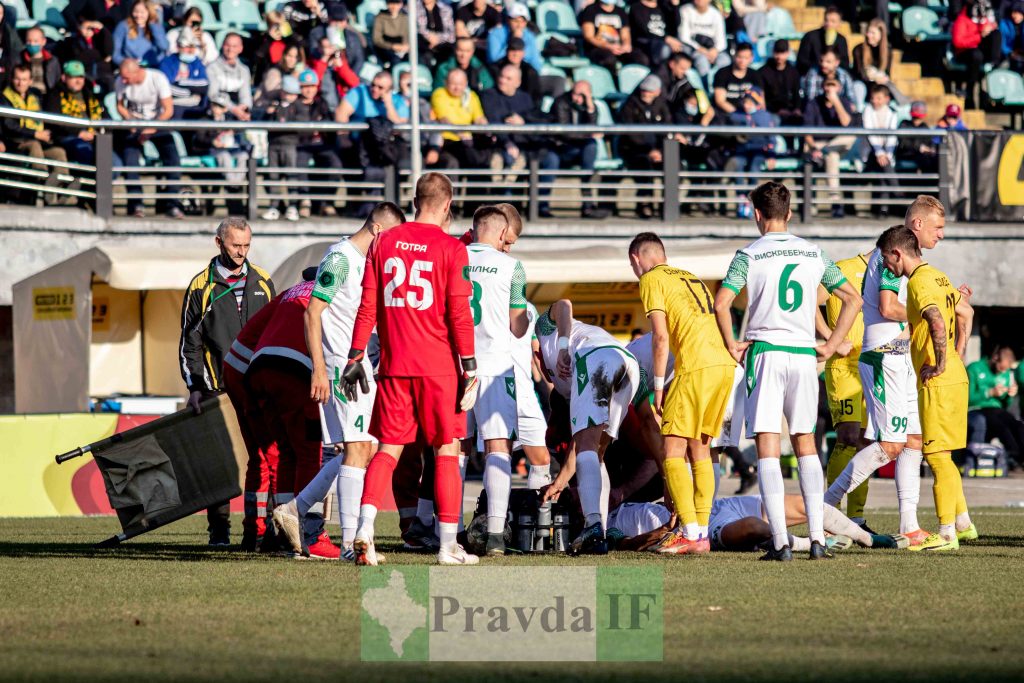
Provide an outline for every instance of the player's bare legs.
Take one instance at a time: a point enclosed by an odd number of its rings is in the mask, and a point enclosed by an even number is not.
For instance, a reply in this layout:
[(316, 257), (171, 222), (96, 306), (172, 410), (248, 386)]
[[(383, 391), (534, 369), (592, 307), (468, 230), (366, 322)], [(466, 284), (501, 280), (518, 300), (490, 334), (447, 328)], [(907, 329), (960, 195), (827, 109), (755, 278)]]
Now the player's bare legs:
[(404, 449), (404, 445), (386, 444), (380, 443), (376, 453), (369, 462), (366, 473), (362, 498), (359, 508), (358, 524), (353, 543), (356, 564), (377, 565), (379, 561), (374, 545), (374, 526), (377, 513), (382, 503), (381, 493), (390, 487), (392, 476)]

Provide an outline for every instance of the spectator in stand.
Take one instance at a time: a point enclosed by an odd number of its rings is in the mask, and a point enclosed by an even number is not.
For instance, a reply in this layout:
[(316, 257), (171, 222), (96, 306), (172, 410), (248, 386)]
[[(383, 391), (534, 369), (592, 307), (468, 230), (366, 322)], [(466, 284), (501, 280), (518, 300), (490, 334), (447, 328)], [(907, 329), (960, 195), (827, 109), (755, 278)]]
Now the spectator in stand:
[(463, 70), (467, 75), (470, 90), (481, 93), (494, 87), (495, 83), (494, 79), (484, 64), (475, 54), (475, 45), (473, 40), (469, 38), (459, 38), (456, 42), (453, 56), (437, 66), (434, 73), (433, 88), (436, 89), (442, 87), (446, 81), (448, 73), (455, 68)]
[(996, 20), (995, 14), (988, 0), (968, 0), (952, 25), (952, 44), (955, 60), (967, 67), (965, 106), (969, 109), (975, 108), (978, 101), (974, 91), (979, 87), (985, 66), (995, 66), (1001, 61), (1002, 51), (1002, 38)]
[[(672, 117), (662, 93), (663, 86), (658, 76), (648, 75), (625, 102), (619, 112), (619, 121), (624, 124), (667, 124), (671, 122)], [(631, 134), (620, 136), (619, 151), (627, 169), (641, 171), (660, 170), (662, 163), (662, 150), (664, 135), (650, 134)], [(656, 216), (654, 204), (644, 201), (638, 201), (636, 212), (640, 218), (649, 219)], [(637, 191), (638, 199), (651, 196), (652, 190), (646, 189)], [(642, 178), (641, 182), (649, 182), (648, 178)]]
[(315, 27), (310, 33), (307, 49), (311, 52), (317, 47), (321, 46), (324, 38), (328, 39), (333, 46), (336, 53), (341, 53), (354, 73), (359, 74), (365, 62), (365, 39), (363, 35), (349, 26), (349, 13), (344, 4), (334, 3), (328, 6), (328, 24)]
[(220, 94), (226, 94), (231, 101), (231, 114), (240, 121), (251, 121), (253, 103), (250, 70), (239, 58), (243, 50), (243, 41), (238, 33), (229, 33), (224, 39), (221, 49), (221, 55), (206, 68), (209, 81), (208, 97), (214, 97)]
[(251, 61), (254, 83), (262, 82), (268, 70), (278, 63), (284, 53), (289, 47), (298, 46), (305, 52), (304, 43), (291, 32), (291, 28), (284, 19), (283, 13), (275, 10), (266, 13), (265, 18), (268, 27), (266, 33), (264, 33)]
[(615, 0), (597, 0), (579, 12), (578, 22), (582, 30), (584, 55), (593, 63), (606, 69), (614, 76), (620, 64), (631, 63), (649, 64), (649, 58), (642, 52), (633, 48), (628, 18), (624, 10), (617, 5)]
[(8, 84), (13, 69), (24, 46), (15, 28), (14, 22), (8, 20), (6, 6), (0, 3), (0, 89)]
[(968, 131), (969, 129), (962, 119), (962, 114), (961, 107), (956, 104), (949, 104), (946, 109), (942, 118), (936, 123), (937, 127), (957, 131)]
[(32, 87), (43, 97), (57, 85), (61, 77), (61, 66), (59, 60), (45, 48), (46, 38), (42, 30), (37, 27), (32, 27), (26, 31), (25, 48), (21, 56), (22, 63), (28, 67), (32, 75)]
[(770, 7), (767, 0), (732, 0), (732, 8), (735, 13), (742, 21), (744, 28), (749, 40), (756, 43), (764, 34), (768, 11)]
[(891, 63), (887, 26), (877, 18), (870, 21), (865, 32), (865, 40), (853, 49), (853, 74), (855, 78), (869, 86), (873, 84), (885, 85), (898, 103), (905, 104), (907, 99), (890, 80), (889, 74)]
[(471, 0), (455, 10), (455, 28), (457, 38), (469, 38), (473, 40), (477, 52), (482, 56), (486, 55), (488, 33), (502, 24), (501, 13), (486, 0)]
[(680, 11), (679, 39), (691, 50), (694, 65), (700, 75), (706, 80), (712, 67), (722, 68), (729, 64), (729, 56), (727, 52), (727, 42), (724, 19), (718, 9), (711, 6), (711, 0), (693, 0), (692, 4), (683, 5)]
[[(251, 145), (245, 138), (242, 131), (227, 129), (220, 130), (204, 128), (195, 132), (193, 143), (196, 153), (213, 157), (219, 168), (224, 169), (223, 178), (235, 185), (243, 185), (245, 181)], [(226, 95), (220, 94), (216, 100), (211, 100), (206, 118), (215, 122), (237, 121), (230, 112), (231, 101)], [(229, 215), (241, 215), (244, 211), (242, 200), (230, 199), (226, 201)], [(229, 188), (229, 191), (238, 191), (237, 188)]]
[[(586, 81), (576, 81), (570, 91), (558, 96), (553, 102), (550, 114), (553, 122), (562, 125), (595, 125), (597, 121), (597, 111), (594, 102), (590, 83)], [(555, 156), (558, 164), (555, 168), (568, 168), (574, 166), (591, 173), (589, 180), (593, 180), (597, 154), (597, 146), (605, 143), (601, 133), (558, 136), (554, 149), (547, 153)], [(609, 212), (597, 206), (595, 191), (585, 192), (582, 213), (582, 218), (599, 219), (607, 218)]]
[(491, 31), (488, 36), (487, 49), (487, 61), (491, 64), (495, 64), (503, 58), (508, 51), (510, 42), (512, 38), (522, 39), (525, 52), (524, 61), (530, 65), (539, 72), (542, 65), (541, 57), (534, 33), (528, 29), (529, 11), (525, 4), (518, 2), (514, 2), (506, 10), (506, 19), (504, 23)]
[(341, 100), (350, 89), (360, 84), (360, 79), (357, 72), (348, 64), (344, 49), (339, 51), (330, 39), (325, 36), (321, 40), (319, 46), (320, 56), (310, 61), (307, 66), (316, 74), (321, 85), (321, 92), (327, 104), (332, 110), (336, 108)]
[(82, 20), (99, 22), (112, 34), (118, 24), (126, 18), (131, 8), (130, 3), (117, 0), (73, 0), (61, 10), (61, 14), (65, 21), (69, 32), (77, 31), (79, 25)]
[[(897, 186), (898, 182), (894, 176), (896, 172), (896, 161), (895, 154), (898, 143), (897, 137), (892, 135), (870, 135), (861, 143), (861, 157), (867, 172), (884, 174), (884, 184), (891, 187)], [(898, 116), (890, 106), (891, 98), (889, 89), (884, 84), (873, 84), (869, 96), (869, 104), (863, 114), (863, 127), (867, 129), (894, 130), (898, 129)], [(872, 205), (872, 214), (876, 217), (889, 216), (889, 207), (884, 204)], [(887, 192), (881, 194), (880, 198), (883, 202), (889, 200), (891, 194)]]
[[(101, 101), (87, 85), (86, 70), (82, 62), (70, 61), (64, 64), (62, 81), (48, 94), (46, 108), (49, 112), (70, 117), (94, 121), (107, 118)], [(53, 136), (56, 142), (63, 147), (69, 160), (81, 164), (93, 164), (95, 160), (95, 130), (91, 128), (86, 129), (52, 126)]]
[[(409, 105), (399, 93), (394, 92), (392, 75), (386, 71), (381, 71), (375, 75), (370, 84), (362, 84), (350, 90), (341, 101), (335, 112), (335, 121), (342, 123), (362, 123), (374, 118), (384, 118), (396, 125), (406, 123), (410, 116)], [(354, 168), (360, 167), (358, 145), (347, 145), (342, 152), (348, 152), (347, 158), (343, 158), (343, 165)], [(352, 140), (357, 142), (360, 134), (352, 133)]]
[(1008, 61), (1008, 67), (1012, 70), (1024, 74), (1024, 0), (1018, 0), (1012, 5), (1009, 15), (1000, 22), (1000, 33), (1002, 40), (1002, 51), (1004, 59)]
[[(937, 146), (931, 137), (912, 137), (906, 136), (899, 139), (897, 154), (897, 159), (913, 162), (921, 173), (936, 173), (938, 169), (938, 155)], [(926, 119), (927, 115), (926, 103), (922, 101), (913, 101), (910, 108), (910, 119), (900, 123), (899, 129), (917, 128), (929, 129)]]
[(542, 95), (541, 79), (538, 71), (530, 64), (525, 61), (525, 42), (520, 38), (514, 37), (508, 40), (506, 56), (494, 65), (495, 70), (499, 71), (507, 65), (513, 65), (520, 70), (522, 83), (521, 89), (527, 92), (535, 102), (541, 101)]
[[(169, 54), (175, 54), (178, 50), (178, 38), (183, 33), (191, 33), (200, 47), (198, 53), (203, 64), (208, 65), (218, 58), (219, 53), (213, 36), (202, 28), (202, 12), (196, 7), (189, 7), (185, 12), (181, 26), (172, 29), (166, 34), (169, 47)], [(271, 23), (268, 27), (268, 35), (273, 29)]]
[(451, 6), (445, 3), (441, 3), (436, 0), (416, 0), (419, 4), (417, 14), (418, 33), (420, 61), (432, 67), (440, 61), (446, 60), (450, 55), (456, 39), (454, 17)]
[[(673, 54), (683, 50), (683, 43), (668, 30), (671, 23), (668, 18), (669, 10), (658, 0), (640, 0), (629, 6), (629, 25), (631, 37), (636, 49), (646, 55), (650, 64), (655, 67), (663, 64)], [(678, 16), (678, 9), (674, 12)]]
[[(722, 167), (721, 159), (724, 155), (723, 150), (725, 146), (704, 134), (678, 136), (682, 166), (686, 168), (697, 168), (704, 167), (708, 170), (714, 170)], [(683, 95), (680, 108), (673, 112), (673, 122), (681, 125), (708, 126), (717, 117), (704, 90), (691, 89)], [(691, 204), (685, 202), (680, 208), (686, 212), (691, 210)], [(694, 184), (700, 184), (699, 178)]]
[[(468, 80), (464, 71), (458, 68), (450, 70), (444, 87), (435, 89), (431, 97), (432, 116), (438, 122), (456, 125), (483, 125), (487, 123), (479, 97), (476, 93), (468, 89)], [(468, 132), (444, 132), (441, 156), (449, 159), (439, 159), (439, 163), (451, 167), (450, 161), (454, 159), (456, 167), (467, 168), (484, 168), (490, 163), (491, 145), (484, 141), (482, 136), (475, 136)]]
[(265, 71), (262, 81), (254, 94), (254, 108), (264, 110), (280, 99), (283, 77), (290, 75), (296, 77), (305, 69), (305, 54), (302, 46), (293, 44), (288, 46), (282, 53), (280, 59)]
[[(751, 45), (743, 43), (736, 46), (731, 66), (718, 71), (714, 78), (714, 97), (715, 105), (719, 112), (727, 115), (739, 111), (742, 107), (741, 100), (747, 93), (756, 88), (761, 93), (764, 89), (764, 84), (758, 71), (749, 68), (753, 60), (753, 49)], [(758, 113), (765, 114), (762, 108)]]
[(114, 49), (112, 62), (119, 66), (127, 59), (134, 59), (145, 67), (156, 67), (167, 52), (169, 47), (164, 29), (160, 21), (157, 7), (146, 0), (135, 0), (130, 9), (128, 16), (116, 26), (113, 32)]
[[(850, 65), (849, 49), (845, 37), (838, 32), (842, 22), (842, 14), (836, 6), (830, 6), (825, 10), (823, 27), (806, 32), (801, 41), (797, 57), (797, 68), (801, 75), (805, 75), (820, 63), (820, 59), (826, 48), (832, 47), (839, 61), (838, 66), (844, 69), (849, 69)], [(813, 95), (806, 98), (811, 99)]]
[(293, 36), (305, 46), (308, 42), (311, 31), (316, 27), (328, 23), (327, 5), (317, 0), (294, 0), (283, 6), (282, 13), (285, 21), (290, 28)]
[(204, 118), (208, 112), (207, 93), (210, 88), (206, 70), (200, 57), (200, 43), (192, 31), (183, 31), (177, 35), (177, 52), (166, 56), (160, 64), (160, 70), (167, 78), (171, 86), (172, 98), (174, 109), (174, 118), (181, 119)]
[(834, 46), (827, 46), (821, 53), (818, 66), (809, 70), (803, 78), (802, 87), (805, 100), (809, 102), (823, 93), (823, 84), (825, 80), (834, 79), (840, 83), (841, 96), (852, 103), (855, 91), (853, 81), (848, 72), (839, 66), (840, 62), (839, 56)]
[(971, 426), (969, 443), (986, 443), (997, 437), (1007, 452), (1008, 458), (1019, 467), (1024, 465), (1022, 454), (1024, 450), (1024, 424), (1009, 411), (1013, 398), (1017, 396), (1019, 391), (1013, 369), (1016, 359), (1013, 349), (1003, 345), (997, 345), (988, 359), (979, 359), (966, 367), (969, 381), (969, 408), (968, 421)]
[(81, 17), (74, 32), (69, 34), (54, 50), (62, 64), (75, 60), (82, 63), (88, 79), (99, 85), (103, 92), (110, 92), (114, 86), (114, 74), (112, 61), (113, 41), (111, 33), (101, 22)]
[(687, 75), (693, 64), (688, 54), (681, 52), (672, 54), (666, 63), (653, 72), (663, 83), (663, 95), (671, 113), (673, 122), (685, 125), (697, 122), (707, 126), (715, 116), (715, 112), (705, 91), (693, 85)]
[[(765, 167), (769, 170), (774, 170), (775, 136), (768, 133), (767, 129), (773, 128), (775, 123), (771, 115), (762, 108), (763, 95), (758, 87), (742, 92), (739, 103), (741, 109), (729, 113), (727, 119), (730, 125), (751, 129), (764, 129), (767, 134), (752, 134), (740, 137), (733, 154), (726, 164), (725, 169), (728, 174), (740, 172), (739, 182), (756, 186), (760, 181), (741, 175), (745, 173), (758, 173)], [(737, 218), (751, 218), (751, 207), (745, 191), (738, 197)]]
[(788, 41), (784, 39), (779, 39), (774, 42), (772, 57), (758, 70), (764, 86), (765, 98), (765, 107), (768, 112), (778, 117), (782, 126), (799, 126), (803, 120), (803, 107), (801, 102), (800, 75), (797, 69), (789, 62), (790, 48)]
[[(538, 106), (527, 93), (520, 89), (521, 75), (518, 68), (507, 64), (498, 74), (496, 86), (482, 93), (481, 102), (485, 118), (490, 122), (521, 126), (535, 119), (534, 111)], [(495, 138), (495, 146), (490, 161), (490, 169), (497, 171), (504, 169), (520, 171), (526, 168), (528, 152), (540, 152), (542, 147), (532, 144), (531, 135), (497, 134)], [(541, 154), (542, 167), (546, 170), (551, 161), (548, 155)], [(504, 176), (506, 183), (518, 182), (517, 175)], [(502, 184), (502, 175), (493, 176), (495, 184)], [(540, 213), (550, 215), (545, 202)], [(557, 159), (553, 167), (557, 169)]]
[[(826, 173), (830, 176), (827, 181), (832, 202), (832, 217), (837, 219), (845, 216), (838, 175), (842, 158), (857, 144), (857, 138), (852, 135), (837, 134), (839, 135), (815, 138), (809, 135), (805, 137), (805, 151), (813, 163), (824, 166)], [(841, 94), (841, 87), (837, 78), (831, 76), (824, 81), (823, 92), (810, 100), (806, 106), (804, 116), (804, 125), (809, 127), (848, 128), (853, 124), (853, 104)]]
[(408, 18), (404, 6), (403, 0), (388, 0), (385, 8), (378, 13), (374, 20), (372, 32), (372, 43), (377, 56), (383, 68), (390, 69), (396, 64), (407, 61), (410, 48)]
[[(37, 159), (47, 159), (59, 162), (67, 162), (67, 157), (64, 148), (57, 144), (53, 132), (44, 123), (28, 118), (21, 119), (8, 117), (0, 121), (7, 151)], [(13, 67), (9, 85), (3, 90), (0, 105), (28, 112), (43, 112), (41, 97), (31, 86), (31, 70), (25, 64)], [(59, 184), (59, 169), (42, 164), (32, 166), (36, 170), (49, 173), (44, 185), (55, 186)]]
[[(160, 131), (144, 127), (146, 121), (171, 119), (174, 111), (170, 85), (165, 75), (160, 71), (143, 67), (136, 59), (124, 59), (120, 66), (120, 77), (116, 84), (118, 114), (126, 121), (139, 121), (141, 128), (115, 132), (114, 146), (127, 167), (140, 167), (143, 155), (143, 146), (146, 141), (152, 142), (158, 153), (162, 165), (168, 167), (180, 167), (180, 157), (173, 137), (169, 131)], [(180, 219), (184, 216), (180, 204), (174, 197), (179, 189), (175, 186), (158, 188), (167, 197), (156, 204), (159, 212), (162, 206), (170, 218)], [(142, 194), (142, 185), (133, 184), (128, 186), (128, 214), (137, 218), (145, 217), (142, 201), (132, 196)], [(166, 180), (175, 181), (180, 180), (180, 173), (173, 171), (163, 173)], [(135, 182), (140, 178), (137, 172), (130, 171), (125, 173), (125, 178)]]

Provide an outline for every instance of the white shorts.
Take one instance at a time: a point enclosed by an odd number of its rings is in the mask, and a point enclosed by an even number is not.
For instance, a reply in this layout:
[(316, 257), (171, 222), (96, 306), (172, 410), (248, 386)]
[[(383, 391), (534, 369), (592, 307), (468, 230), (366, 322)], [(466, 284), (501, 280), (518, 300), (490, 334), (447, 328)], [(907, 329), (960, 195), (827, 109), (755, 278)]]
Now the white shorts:
[(893, 353), (863, 352), (860, 357), (859, 368), (866, 408), (866, 425), (864, 433), (866, 439), (906, 444), (908, 434), (921, 434), (918, 406), (917, 378), (909, 353)]
[(747, 363), (754, 363), (752, 375), (747, 378), (745, 410), (748, 436), (760, 433), (781, 433), (783, 416), (787, 421), (790, 434), (806, 434), (813, 433), (817, 420), (819, 387), (816, 356), (812, 354), (800, 354), (783, 351), (763, 351), (750, 358), (748, 353)]
[(738, 365), (735, 370), (734, 379), (728, 404), (726, 410), (720, 435), (712, 440), (711, 447), (715, 448), (738, 447), (743, 437), (743, 428), (745, 412), (745, 394), (743, 387), (745, 372), (743, 366)]
[(501, 376), (479, 376), (479, 391), (477, 400), (468, 417), (467, 428), (470, 434), (476, 433), (479, 440), (506, 439), (515, 439), (518, 420), (517, 414), (516, 381), (511, 369)]
[(514, 367), (514, 372), (516, 383), (516, 395), (518, 426), (516, 433), (518, 442), (524, 446), (546, 447), (546, 440), (547, 424), (531, 377), (517, 363)]
[(605, 432), (613, 439), (617, 438), (618, 432), (634, 396), (639, 387), (640, 375), (638, 363), (623, 349), (609, 346), (595, 349), (577, 359), (573, 366), (574, 376), (571, 380), (570, 411), (572, 434), (576, 433), (590, 426), (606, 424)]
[(655, 530), (667, 524), (672, 515), (665, 506), (658, 503), (623, 503), (608, 514), (608, 527), (618, 529), (628, 538), (639, 536)]
[(760, 496), (740, 496), (716, 499), (712, 506), (709, 523), (709, 533), (712, 549), (724, 549), (720, 537), (721, 532), (727, 525), (749, 517), (763, 518), (762, 507)]
[(377, 441), (368, 432), (371, 414), (376, 394), (376, 386), (368, 360), (364, 359), (364, 368), (367, 374), (369, 393), (365, 394), (358, 391), (356, 401), (348, 401), (344, 395), (341, 374), (345, 366), (328, 364), (328, 376), (332, 377), (329, 403), (319, 405), (321, 419), (322, 439), (325, 444), (332, 444)]

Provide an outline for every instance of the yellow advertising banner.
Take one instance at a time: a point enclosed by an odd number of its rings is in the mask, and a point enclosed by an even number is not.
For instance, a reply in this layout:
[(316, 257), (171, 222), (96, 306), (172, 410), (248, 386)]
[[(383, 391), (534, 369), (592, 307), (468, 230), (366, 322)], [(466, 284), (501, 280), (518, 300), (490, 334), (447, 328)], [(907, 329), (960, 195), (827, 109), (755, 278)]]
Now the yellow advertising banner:
[(38, 321), (49, 320), (67, 320), (75, 318), (75, 292), (74, 287), (47, 287), (32, 289), (33, 311), (33, 318)]

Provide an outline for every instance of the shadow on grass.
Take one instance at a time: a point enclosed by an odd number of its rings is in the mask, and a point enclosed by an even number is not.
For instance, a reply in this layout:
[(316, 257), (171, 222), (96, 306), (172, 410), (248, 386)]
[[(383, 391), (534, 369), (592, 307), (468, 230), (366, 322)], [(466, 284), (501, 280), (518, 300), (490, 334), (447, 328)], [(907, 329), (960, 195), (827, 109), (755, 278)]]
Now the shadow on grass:
[(233, 562), (272, 559), (289, 559), (282, 554), (244, 552), (236, 547), (212, 548), (205, 545), (192, 545), (173, 543), (134, 543), (128, 541), (114, 548), (97, 548), (93, 543), (52, 543), (0, 542), (0, 557), (27, 558), (129, 559), (168, 561), (188, 561)]

